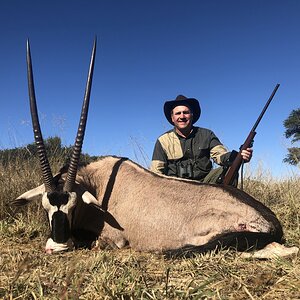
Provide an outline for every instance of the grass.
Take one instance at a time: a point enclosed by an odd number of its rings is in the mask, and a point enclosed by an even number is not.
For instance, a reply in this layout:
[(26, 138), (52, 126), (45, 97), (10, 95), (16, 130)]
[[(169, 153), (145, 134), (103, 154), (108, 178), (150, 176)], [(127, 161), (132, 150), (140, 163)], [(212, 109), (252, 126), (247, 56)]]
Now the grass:
[[(237, 252), (226, 250), (217, 253), (211, 252), (191, 258), (167, 259), (157, 254), (136, 252), (130, 249), (93, 251), (89, 250), (80, 250), (47, 256), (43, 251), (49, 230), (47, 220), (40, 203), (32, 203), (28, 206), (18, 210), (10, 206), (8, 202), (25, 191), (41, 183), (39, 166), (35, 157), (26, 160), (16, 158), (4, 167), (0, 165), (0, 295), (0, 299), (286, 299), (300, 299), (300, 258), (286, 259), (277, 259), (262, 261), (241, 258)], [(244, 189), (272, 209), (282, 223), (286, 239), (286, 245), (300, 245), (300, 200), (300, 179), (295, 176), (281, 180), (253, 176), (245, 179)], [(63, 163), (59, 157), (50, 162), (55, 173)]]

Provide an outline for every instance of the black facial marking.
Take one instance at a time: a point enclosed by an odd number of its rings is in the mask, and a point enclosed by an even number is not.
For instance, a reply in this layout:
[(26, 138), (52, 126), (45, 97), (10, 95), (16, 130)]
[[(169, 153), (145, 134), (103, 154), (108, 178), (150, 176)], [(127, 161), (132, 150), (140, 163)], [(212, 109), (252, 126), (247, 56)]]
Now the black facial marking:
[(64, 205), (68, 203), (68, 199), (69, 195), (67, 192), (59, 192), (55, 191), (53, 192), (48, 192), (47, 194), (49, 201), (52, 206), (57, 206), (59, 209), (61, 205)]
[(70, 225), (66, 214), (61, 211), (58, 211), (53, 214), (51, 222), (52, 229), (51, 236), (54, 242), (61, 243), (66, 243), (70, 237), (71, 235), (70, 229)]

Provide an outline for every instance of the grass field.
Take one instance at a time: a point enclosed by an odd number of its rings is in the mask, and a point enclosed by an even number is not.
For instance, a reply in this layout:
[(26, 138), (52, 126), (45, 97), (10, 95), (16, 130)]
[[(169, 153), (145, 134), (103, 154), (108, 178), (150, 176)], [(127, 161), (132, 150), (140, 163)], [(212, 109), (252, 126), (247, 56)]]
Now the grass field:
[[(45, 255), (43, 251), (49, 231), (46, 217), (40, 203), (33, 203), (28, 206), (17, 210), (8, 203), (27, 190), (41, 183), (39, 166), (34, 157), (26, 160), (15, 158), (4, 166), (0, 166), (0, 299), (286, 299), (300, 299), (300, 258), (264, 260), (242, 259), (238, 252), (226, 250), (219, 252), (211, 252), (191, 258), (167, 259), (160, 255), (136, 252), (131, 249), (103, 251), (80, 250), (52, 255)], [(272, 209), (283, 225), (287, 246), (300, 245), (300, 178), (295, 176), (280, 181), (260, 176), (245, 178), (244, 189)], [(63, 162), (59, 157), (50, 161), (54, 174)]]

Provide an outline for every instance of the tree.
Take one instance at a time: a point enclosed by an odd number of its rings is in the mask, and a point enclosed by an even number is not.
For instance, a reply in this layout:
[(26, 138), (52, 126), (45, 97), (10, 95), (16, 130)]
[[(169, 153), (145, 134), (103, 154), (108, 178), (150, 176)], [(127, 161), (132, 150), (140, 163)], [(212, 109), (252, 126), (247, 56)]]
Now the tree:
[[(292, 138), (291, 143), (294, 144), (294, 143), (299, 141), (300, 139), (300, 108), (297, 109), (292, 111), (289, 116), (283, 123), (284, 127), (286, 128), (285, 135), (286, 138)], [(288, 148), (288, 153), (284, 159), (283, 161), (292, 165), (298, 165), (300, 162), (300, 148), (298, 147), (290, 147), (292, 148)]]

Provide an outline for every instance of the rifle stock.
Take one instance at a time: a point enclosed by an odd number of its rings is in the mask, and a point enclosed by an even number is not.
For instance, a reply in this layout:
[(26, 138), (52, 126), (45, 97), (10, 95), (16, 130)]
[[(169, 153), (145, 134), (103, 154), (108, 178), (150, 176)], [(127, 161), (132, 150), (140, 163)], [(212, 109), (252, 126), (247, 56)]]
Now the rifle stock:
[(223, 183), (223, 184), (228, 185), (232, 184), (243, 161), (242, 155), (241, 154), (242, 150), (244, 150), (251, 147), (254, 138), (256, 134), (256, 132), (255, 131), (251, 131), (248, 136), (240, 150), (237, 155), (231, 166), (229, 168), (224, 178)]
[(223, 185), (228, 185), (232, 184), (234, 180), (237, 175), (243, 160), (241, 153), (242, 151), (252, 147), (252, 145), (254, 138), (256, 134), (256, 128), (261, 120), (265, 112), (273, 98), (278, 89), (280, 85), (281, 84), (277, 84), (274, 89), (271, 95), (261, 113), (250, 132), (247, 138), (241, 148), (236, 157), (229, 168), (228, 169), (223, 181)]

